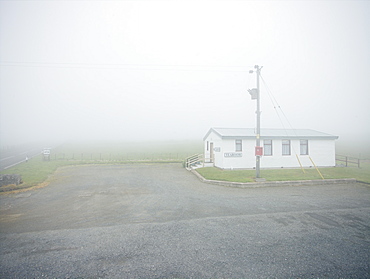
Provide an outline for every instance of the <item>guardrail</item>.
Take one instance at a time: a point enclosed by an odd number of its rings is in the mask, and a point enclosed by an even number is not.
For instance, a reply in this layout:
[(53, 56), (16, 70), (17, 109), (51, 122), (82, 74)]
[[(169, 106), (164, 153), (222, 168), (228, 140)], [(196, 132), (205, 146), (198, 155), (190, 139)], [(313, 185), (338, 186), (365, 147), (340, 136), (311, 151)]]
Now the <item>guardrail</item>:
[(340, 155), (336, 155), (336, 161), (343, 162), (344, 162), (346, 167), (350, 166), (351, 165), (357, 165), (358, 168), (360, 168), (360, 159), (358, 158), (348, 156)]

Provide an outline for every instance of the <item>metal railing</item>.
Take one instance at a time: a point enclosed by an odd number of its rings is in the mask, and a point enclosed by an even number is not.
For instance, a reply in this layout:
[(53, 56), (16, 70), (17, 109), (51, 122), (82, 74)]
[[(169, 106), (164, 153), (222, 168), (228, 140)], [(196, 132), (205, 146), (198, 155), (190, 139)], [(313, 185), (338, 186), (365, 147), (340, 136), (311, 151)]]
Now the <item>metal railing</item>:
[(193, 167), (197, 165), (203, 165), (204, 160), (203, 155), (204, 154), (194, 154), (194, 155), (187, 157), (184, 161), (184, 167), (189, 170)]

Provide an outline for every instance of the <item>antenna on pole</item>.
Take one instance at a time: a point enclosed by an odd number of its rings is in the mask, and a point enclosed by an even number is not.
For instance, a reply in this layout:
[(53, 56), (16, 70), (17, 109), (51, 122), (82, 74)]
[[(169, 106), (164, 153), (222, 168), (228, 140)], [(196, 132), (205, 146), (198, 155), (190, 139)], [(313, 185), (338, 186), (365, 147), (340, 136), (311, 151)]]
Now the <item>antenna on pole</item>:
[(255, 71), (251, 70), (248, 72), (251, 73), (256, 72), (257, 76), (257, 88), (249, 89), (248, 90), (251, 96), (252, 100), (257, 100), (257, 109), (256, 113), (257, 117), (256, 141), (255, 153), (256, 159), (256, 179), (257, 181), (260, 177), (260, 161), (261, 157), (263, 154), (263, 149), (260, 145), (260, 113), (261, 115), (260, 106), (260, 92), (259, 79), (262, 66), (260, 68), (257, 64), (253, 67), (256, 69)]

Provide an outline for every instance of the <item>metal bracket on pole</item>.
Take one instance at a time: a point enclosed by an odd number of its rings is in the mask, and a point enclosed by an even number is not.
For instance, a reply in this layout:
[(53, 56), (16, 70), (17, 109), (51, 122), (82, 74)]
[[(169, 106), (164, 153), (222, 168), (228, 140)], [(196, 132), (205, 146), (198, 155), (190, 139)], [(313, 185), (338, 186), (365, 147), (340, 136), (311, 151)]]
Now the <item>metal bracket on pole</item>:
[(249, 94), (250, 93), (252, 101), (253, 100), (254, 100), (258, 98), (258, 93), (259, 93), (257, 88), (252, 88), (254, 89), (248, 89)]

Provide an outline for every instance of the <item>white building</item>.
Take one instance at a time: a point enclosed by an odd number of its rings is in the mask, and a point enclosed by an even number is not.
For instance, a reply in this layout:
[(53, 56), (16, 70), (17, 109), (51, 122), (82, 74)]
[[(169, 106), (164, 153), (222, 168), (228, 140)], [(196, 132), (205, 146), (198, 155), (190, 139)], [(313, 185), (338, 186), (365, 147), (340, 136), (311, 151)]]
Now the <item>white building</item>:
[[(280, 168), (284, 167), (289, 168), (302, 166), (307, 167), (313, 166), (312, 160), (316, 166), (322, 167), (335, 166), (335, 141), (339, 137), (309, 129), (296, 129), (292, 130), (278, 129), (261, 129), (260, 144), (263, 152), (261, 157), (260, 164), (261, 168)], [(224, 169), (241, 169), (254, 168), (256, 163), (255, 151), (256, 141), (255, 129), (243, 128), (211, 128), (204, 138), (204, 146), (205, 162), (211, 162), (215, 166)]]

